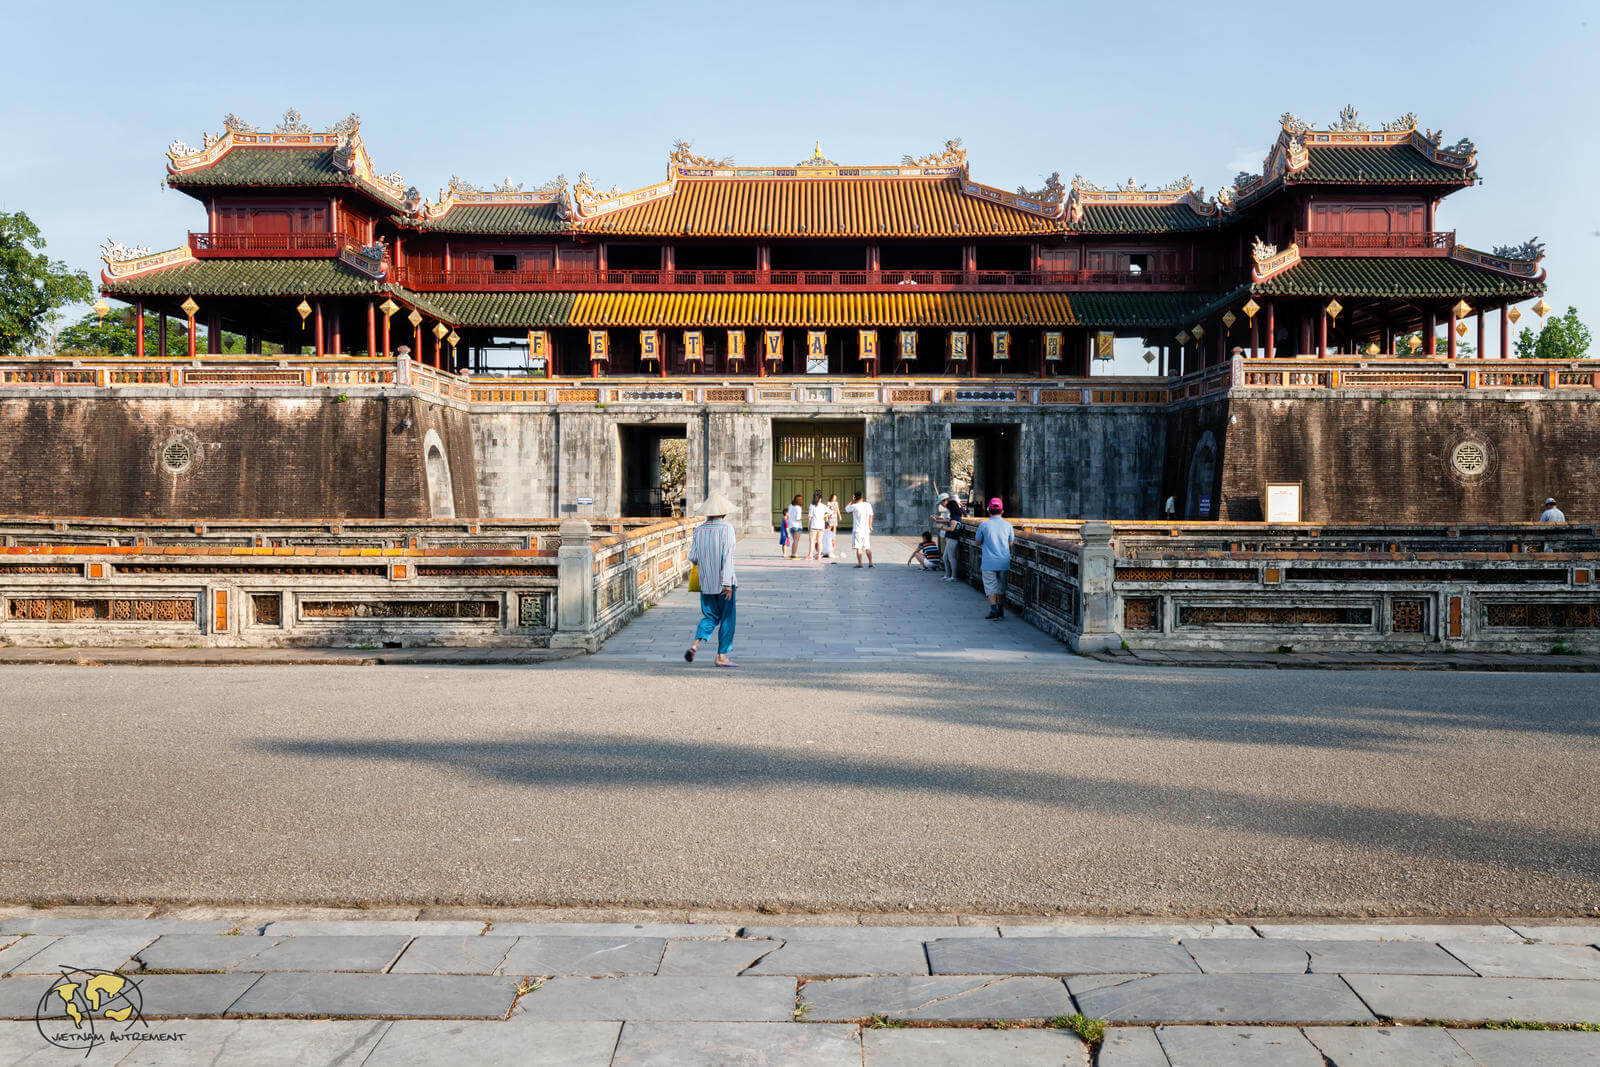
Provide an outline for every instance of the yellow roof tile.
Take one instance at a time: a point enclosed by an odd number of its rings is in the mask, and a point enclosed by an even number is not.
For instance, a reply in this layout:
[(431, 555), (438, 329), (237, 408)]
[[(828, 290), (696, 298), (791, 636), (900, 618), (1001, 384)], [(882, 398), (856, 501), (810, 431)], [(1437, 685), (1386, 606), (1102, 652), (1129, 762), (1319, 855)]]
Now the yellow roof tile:
[(1078, 324), (1068, 297), (1065, 293), (1014, 293), (908, 292), (895, 291), (850, 293), (826, 292), (632, 292), (586, 293), (577, 295), (568, 324), (576, 327), (832, 327), (855, 326), (907, 327), (916, 326), (1069, 326)]

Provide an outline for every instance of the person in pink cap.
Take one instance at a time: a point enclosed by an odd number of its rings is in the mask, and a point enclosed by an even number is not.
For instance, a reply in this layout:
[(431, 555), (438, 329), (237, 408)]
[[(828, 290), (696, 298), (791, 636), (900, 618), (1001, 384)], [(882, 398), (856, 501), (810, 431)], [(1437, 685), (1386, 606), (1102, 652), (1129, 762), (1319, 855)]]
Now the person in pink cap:
[(983, 590), (992, 606), (985, 619), (996, 622), (1004, 617), (1005, 595), (1014, 537), (1013, 526), (1002, 517), (1003, 503), (999, 497), (989, 500), (988, 509), (990, 517), (978, 526), (974, 542), (981, 550), (981, 569)]

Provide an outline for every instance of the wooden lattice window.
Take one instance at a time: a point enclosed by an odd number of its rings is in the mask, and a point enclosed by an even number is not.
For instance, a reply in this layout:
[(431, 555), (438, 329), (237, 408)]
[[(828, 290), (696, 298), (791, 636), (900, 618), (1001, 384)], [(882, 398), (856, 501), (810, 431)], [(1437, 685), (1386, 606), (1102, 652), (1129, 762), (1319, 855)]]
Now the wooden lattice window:
[(1124, 630), (1155, 631), (1160, 630), (1160, 598), (1127, 598), (1123, 600), (1124, 612)]
[(1600, 629), (1600, 603), (1562, 603), (1510, 602), (1487, 604), (1485, 610), (1485, 623), (1490, 627), (1534, 628), (1543, 629)]
[(1180, 605), (1177, 622), (1182, 626), (1243, 625), (1262, 626), (1348, 626), (1373, 624), (1371, 607), (1343, 606), (1256, 606)]
[(1426, 601), (1419, 599), (1393, 600), (1392, 609), (1392, 632), (1397, 633), (1420, 634), (1424, 631), (1426, 615)]
[(252, 594), (251, 599), (254, 620), (257, 625), (281, 627), (282, 623), (282, 594)]

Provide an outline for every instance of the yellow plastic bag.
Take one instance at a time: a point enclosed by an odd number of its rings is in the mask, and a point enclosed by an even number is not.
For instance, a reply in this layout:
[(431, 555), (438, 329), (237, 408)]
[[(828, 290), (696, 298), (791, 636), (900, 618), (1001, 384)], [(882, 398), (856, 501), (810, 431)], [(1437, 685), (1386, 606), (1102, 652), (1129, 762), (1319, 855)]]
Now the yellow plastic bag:
[(693, 593), (701, 592), (700, 577), (698, 565), (692, 565), (689, 576), (689, 591)]

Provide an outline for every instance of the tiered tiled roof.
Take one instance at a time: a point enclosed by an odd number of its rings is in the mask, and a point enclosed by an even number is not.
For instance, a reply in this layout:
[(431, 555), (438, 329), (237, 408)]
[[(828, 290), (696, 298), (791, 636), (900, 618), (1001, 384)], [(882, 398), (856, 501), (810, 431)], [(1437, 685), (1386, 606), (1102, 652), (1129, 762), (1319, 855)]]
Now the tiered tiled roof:
[(1179, 328), (1193, 323), (1203, 310), (1221, 298), (1215, 293), (1171, 293), (1084, 292), (1072, 294), (1073, 307), (1080, 324), (1094, 327), (1159, 328)]
[(1441, 257), (1351, 257), (1311, 257), (1251, 288), (1255, 293), (1283, 295), (1337, 295), (1343, 297), (1394, 297), (1428, 299), (1466, 297), (1522, 299), (1543, 292), (1543, 278), (1520, 278)]
[(388, 286), (333, 259), (228, 258), (191, 260), (124, 278), (109, 280), (104, 288), (107, 293), (133, 295), (246, 295), (269, 296), (312, 294), (325, 295), (355, 295), (385, 291)]
[(1368, 183), (1465, 185), (1473, 183), (1474, 177), (1461, 168), (1437, 163), (1425, 156), (1409, 143), (1366, 147), (1326, 146), (1307, 143), (1309, 159), (1304, 169), (1286, 172), (1284, 181), (1295, 184), (1321, 183), (1330, 184)]
[(1083, 233), (1126, 233), (1189, 232), (1217, 227), (1224, 219), (1198, 214), (1188, 203), (1167, 204), (1084, 204), (1082, 219), (1071, 224), (1071, 231)]
[(525, 328), (567, 325), (570, 320), (575, 294), (567, 292), (441, 292), (427, 294), (429, 299), (447, 321), (478, 326)]
[(561, 216), (557, 203), (517, 204), (496, 203), (455, 205), (446, 214), (436, 217), (396, 215), (392, 219), (396, 224), (423, 230), (467, 234), (553, 234), (567, 231), (569, 227)]

